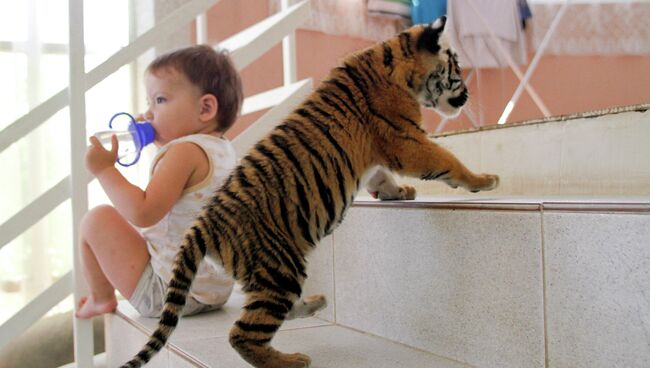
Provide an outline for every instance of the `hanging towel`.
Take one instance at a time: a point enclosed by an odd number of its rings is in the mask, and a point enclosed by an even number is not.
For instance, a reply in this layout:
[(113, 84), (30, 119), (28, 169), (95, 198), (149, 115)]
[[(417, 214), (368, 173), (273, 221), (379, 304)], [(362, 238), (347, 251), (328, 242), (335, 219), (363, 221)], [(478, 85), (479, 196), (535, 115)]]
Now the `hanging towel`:
[(446, 14), (447, 10), (447, 0), (411, 0), (411, 17), (414, 24), (427, 24), (432, 22), (441, 16)]
[[(500, 41), (502, 48), (512, 59), (517, 64), (526, 64), (526, 45), (525, 38), (521, 25), (521, 17), (518, 5), (518, 0), (449, 0), (447, 8), (448, 16), (448, 22), (446, 28), (450, 35), (451, 42), (455, 46), (461, 65), (465, 67), (484, 68), (505, 67), (509, 66), (506, 58), (494, 41), (484, 23), (487, 23), (492, 31)], [(481, 16), (486, 21), (482, 21)]]
[(411, 15), (411, 0), (368, 0), (367, 7), (369, 15), (377, 15), (386, 16), (394, 18), (399, 18), (410, 19)]
[(519, 8), (522, 27), (525, 30), (527, 26), (527, 22), (531, 17), (532, 19), (532, 12), (528, 3), (527, 0), (518, 0), (518, 6)]

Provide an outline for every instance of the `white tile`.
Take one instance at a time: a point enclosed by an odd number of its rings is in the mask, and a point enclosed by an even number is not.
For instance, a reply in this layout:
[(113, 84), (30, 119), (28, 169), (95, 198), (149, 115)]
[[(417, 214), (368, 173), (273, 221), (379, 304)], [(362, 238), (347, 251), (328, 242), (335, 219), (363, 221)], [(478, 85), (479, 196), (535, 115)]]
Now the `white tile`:
[(546, 265), (548, 342), (549, 368), (608, 368), (612, 367), (641, 368), (650, 367), (650, 215), (551, 213), (544, 214), (544, 236)]
[[(560, 187), (561, 161), (562, 146), (565, 138), (563, 129), (557, 124), (541, 124), (518, 129), (486, 131), (479, 135), (481, 139), (480, 166), (473, 170), (478, 173), (492, 173), (500, 176), (500, 186), (494, 190), (484, 193), (495, 195), (518, 195), (535, 193), (541, 195), (558, 193)], [(540, 137), (543, 137), (543, 144), (540, 144)]]
[[(312, 360), (311, 368), (394, 368), (398, 367), (411, 368), (471, 368), (466, 365), (439, 357), (376, 337), (354, 331), (338, 326), (327, 326), (323, 327), (309, 328), (279, 332), (274, 339), (273, 346), (279, 350), (286, 353), (299, 352), (309, 355)], [(226, 338), (217, 338), (196, 341), (187, 347), (186, 351), (197, 358), (207, 366), (214, 368), (247, 368), (251, 367), (230, 347)]]
[(647, 141), (650, 134), (650, 111), (643, 113), (636, 112), (603, 116), (596, 119), (588, 119), (573, 121), (566, 124), (565, 135), (565, 143), (562, 149), (562, 175), (561, 192), (565, 194), (584, 193), (584, 188), (589, 188), (591, 194), (602, 194), (606, 195), (625, 194), (650, 195), (650, 172), (647, 158), (650, 157), (650, 146)]
[[(118, 367), (132, 359), (133, 356), (138, 353), (140, 348), (148, 341), (148, 337), (139, 330), (120, 317), (115, 315), (107, 315), (105, 318), (105, 324), (107, 363), (107, 368)], [(169, 367), (169, 355), (167, 350), (163, 349), (148, 363), (147, 367), (156, 368), (165, 368)]]
[(176, 351), (169, 351), (169, 364), (170, 368), (186, 368), (205, 367), (205, 364), (196, 364), (194, 359), (188, 359), (179, 355)]
[(542, 277), (541, 266), (541, 219), (538, 212), (453, 211), (443, 210), (357, 207), (351, 209), (346, 220), (334, 234), (337, 323), (343, 324), (479, 367), (530, 368), (544, 366)]
[[(635, 111), (593, 117), (507, 127), (496, 129), (457, 134), (436, 138), (436, 142), (448, 148), (472, 171), (493, 173), (501, 176), (501, 186), (490, 193), (508, 195), (571, 195), (575, 194), (598, 195), (650, 195), (650, 172), (647, 158), (650, 154), (648, 139), (650, 135), (650, 111), (640, 112)], [(421, 195), (456, 195), (464, 191), (449, 188), (440, 183), (423, 182), (416, 179), (407, 179), (408, 184), (415, 186)]]
[[(493, 191), (474, 194), (461, 189), (453, 189), (440, 182), (427, 182), (416, 179), (402, 180), (416, 187), (420, 195), (440, 195), (463, 196), (471, 198), (481, 195), (518, 195), (534, 193), (538, 195), (557, 194), (560, 187), (561, 159), (564, 130), (556, 124), (544, 124), (517, 128), (489, 130), (475, 133), (460, 134), (437, 138), (436, 142), (450, 151), (471, 171), (478, 174), (483, 173), (496, 174), (500, 176), (500, 186)], [(544, 140), (544, 144), (538, 143), (541, 136)]]

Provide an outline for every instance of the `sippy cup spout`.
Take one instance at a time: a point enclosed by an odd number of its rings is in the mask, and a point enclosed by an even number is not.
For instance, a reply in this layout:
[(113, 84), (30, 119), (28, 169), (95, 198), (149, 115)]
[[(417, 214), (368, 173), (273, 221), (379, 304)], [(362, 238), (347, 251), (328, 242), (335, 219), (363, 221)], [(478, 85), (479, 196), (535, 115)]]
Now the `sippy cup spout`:
[[(118, 139), (118, 162), (121, 166), (128, 167), (138, 162), (143, 148), (154, 141), (155, 137), (155, 130), (150, 122), (136, 122), (132, 115), (125, 112), (121, 112), (114, 115), (109, 122), (110, 131), (100, 132), (95, 134), (102, 144), (106, 144), (110, 147), (111, 136), (115, 135)], [(113, 122), (119, 122), (118, 126), (113, 127)], [(121, 119), (116, 121), (117, 117)]]

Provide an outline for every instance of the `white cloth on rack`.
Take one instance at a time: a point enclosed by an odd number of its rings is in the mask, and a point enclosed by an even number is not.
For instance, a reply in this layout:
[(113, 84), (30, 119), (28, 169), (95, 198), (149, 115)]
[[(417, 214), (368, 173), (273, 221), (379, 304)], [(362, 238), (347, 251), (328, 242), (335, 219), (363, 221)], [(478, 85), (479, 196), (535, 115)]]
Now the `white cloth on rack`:
[[(372, 16), (368, 15), (367, 0), (310, 0), (311, 12), (311, 19), (300, 28), (314, 30), (333, 35), (342, 35), (376, 41), (384, 40), (394, 35), (406, 27), (407, 20), (400, 18), (395, 18)], [(271, 14), (280, 10), (280, 0), (268, 0)]]
[[(546, 54), (565, 55), (650, 55), (650, 2), (643, 0), (631, 0), (616, 2), (572, 2), (568, 7), (552, 38), (545, 51)], [(559, 2), (538, 1), (530, 0), (533, 14), (532, 23), (532, 44), (536, 49), (540, 45), (555, 16), (563, 4)]]
[(410, 0), (367, 0), (367, 6), (368, 14), (370, 15), (385, 16), (393, 18), (398, 18), (411, 19), (411, 11)]
[[(446, 29), (450, 36), (451, 41), (459, 55), (459, 61), (463, 67), (476, 68), (484, 68), (505, 67), (509, 66), (506, 55), (501, 51), (504, 50), (516, 64), (526, 64), (526, 41), (521, 25), (521, 19), (518, 7), (517, 0), (448, 0), (447, 6), (448, 18)], [(498, 46), (492, 36), (491, 32), (497, 37), (502, 47)]]

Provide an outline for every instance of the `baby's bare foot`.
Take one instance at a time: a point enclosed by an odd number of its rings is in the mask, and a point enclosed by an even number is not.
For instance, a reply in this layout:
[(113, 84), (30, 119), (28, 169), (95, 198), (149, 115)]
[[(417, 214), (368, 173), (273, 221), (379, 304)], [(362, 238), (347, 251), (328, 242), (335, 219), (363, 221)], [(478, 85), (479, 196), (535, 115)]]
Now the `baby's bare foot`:
[(81, 319), (88, 319), (96, 316), (115, 311), (117, 304), (117, 299), (114, 297), (105, 301), (95, 301), (92, 295), (89, 297), (84, 297), (80, 299), (75, 316)]

